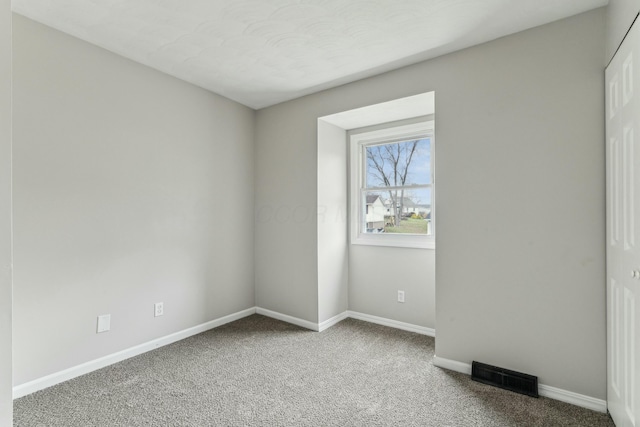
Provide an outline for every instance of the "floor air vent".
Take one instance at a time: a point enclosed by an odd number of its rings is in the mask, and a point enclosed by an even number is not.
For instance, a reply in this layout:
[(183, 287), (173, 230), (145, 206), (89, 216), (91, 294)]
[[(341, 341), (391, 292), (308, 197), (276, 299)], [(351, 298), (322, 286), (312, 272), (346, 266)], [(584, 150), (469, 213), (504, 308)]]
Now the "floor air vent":
[(491, 385), (534, 397), (538, 397), (538, 380), (536, 376), (521, 373), (473, 361), (472, 364), (472, 379), (485, 384)]

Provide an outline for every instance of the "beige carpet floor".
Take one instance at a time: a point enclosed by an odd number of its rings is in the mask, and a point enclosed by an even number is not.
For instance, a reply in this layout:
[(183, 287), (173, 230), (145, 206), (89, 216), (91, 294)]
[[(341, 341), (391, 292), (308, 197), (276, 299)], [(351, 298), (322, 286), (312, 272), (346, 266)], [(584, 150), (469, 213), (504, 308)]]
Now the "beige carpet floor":
[(532, 398), (471, 381), (468, 376), (433, 367), (434, 338), (351, 319), (347, 319), (320, 334), (259, 315), (254, 315), (240, 320), (16, 400), (14, 404), (14, 426), (62, 426), (66, 427), (113, 426), (484, 426), (614, 426), (609, 416), (546, 398)]

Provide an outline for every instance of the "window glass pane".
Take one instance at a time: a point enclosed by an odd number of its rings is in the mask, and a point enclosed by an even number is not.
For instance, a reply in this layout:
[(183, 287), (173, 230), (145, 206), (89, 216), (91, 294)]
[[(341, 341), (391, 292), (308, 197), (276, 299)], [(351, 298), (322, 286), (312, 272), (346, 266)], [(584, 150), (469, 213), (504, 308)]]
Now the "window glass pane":
[(431, 138), (424, 138), (405, 141), (376, 145), (365, 146), (366, 162), (365, 187), (377, 187), (400, 186), (416, 184), (431, 184)]
[(422, 189), (378, 191), (363, 191), (363, 204), (362, 223), (364, 233), (386, 233), (431, 235), (432, 231), (431, 188), (420, 188)]

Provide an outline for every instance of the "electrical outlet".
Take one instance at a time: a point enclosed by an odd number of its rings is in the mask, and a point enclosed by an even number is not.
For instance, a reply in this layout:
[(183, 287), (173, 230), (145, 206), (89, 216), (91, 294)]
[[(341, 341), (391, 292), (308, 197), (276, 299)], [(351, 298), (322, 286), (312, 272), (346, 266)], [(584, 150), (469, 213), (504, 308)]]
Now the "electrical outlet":
[(163, 303), (164, 302), (154, 303), (154, 317), (162, 316), (164, 314)]
[(398, 290), (398, 294), (397, 299), (398, 302), (403, 303), (405, 302), (405, 292), (401, 290)]
[(110, 330), (110, 314), (106, 314), (108, 315), (99, 315), (97, 319), (97, 333), (100, 333), (105, 332)]

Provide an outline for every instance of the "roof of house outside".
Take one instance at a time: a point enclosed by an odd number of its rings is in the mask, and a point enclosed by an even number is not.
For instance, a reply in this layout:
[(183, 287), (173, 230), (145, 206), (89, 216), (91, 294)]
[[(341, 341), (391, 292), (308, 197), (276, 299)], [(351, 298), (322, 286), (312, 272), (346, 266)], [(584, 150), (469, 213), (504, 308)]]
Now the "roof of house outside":
[(380, 198), (380, 196), (378, 195), (367, 195), (366, 198), (366, 204), (371, 204), (375, 203), (376, 200)]
[[(402, 202), (398, 201), (398, 204), (402, 203), (403, 206), (408, 207), (426, 206), (430, 206), (428, 205), (418, 205), (414, 203), (411, 199), (407, 197), (402, 197)], [(392, 204), (392, 200), (387, 198), (384, 202), (385, 205), (390, 205)]]

